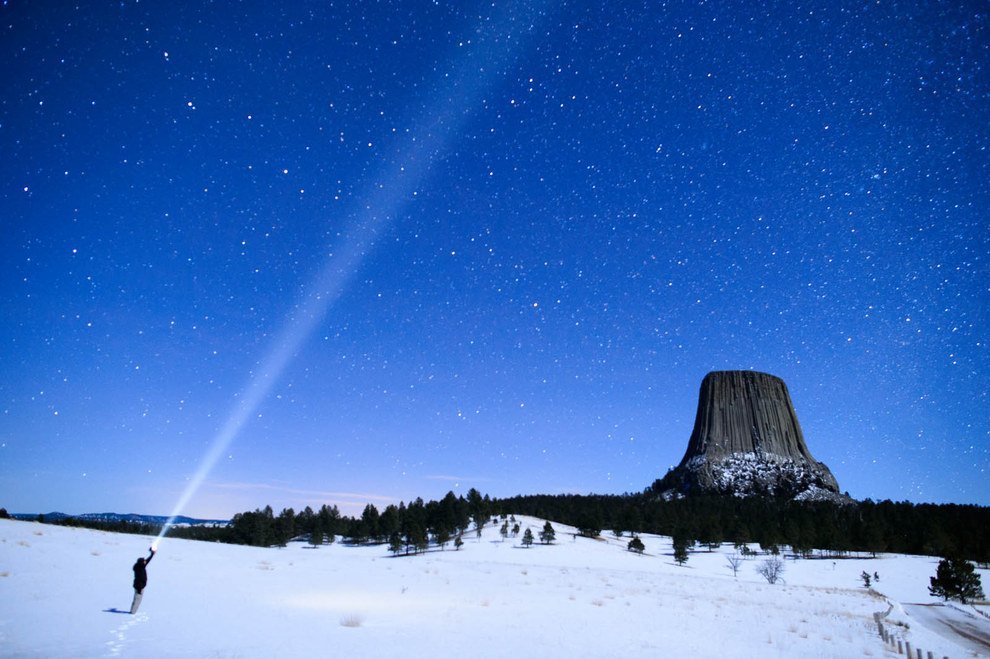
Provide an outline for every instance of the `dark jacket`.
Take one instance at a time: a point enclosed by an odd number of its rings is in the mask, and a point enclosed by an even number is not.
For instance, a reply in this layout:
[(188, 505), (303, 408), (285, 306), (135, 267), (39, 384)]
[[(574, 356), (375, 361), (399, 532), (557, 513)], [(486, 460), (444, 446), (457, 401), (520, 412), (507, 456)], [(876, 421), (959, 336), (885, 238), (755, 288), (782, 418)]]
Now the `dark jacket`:
[(133, 567), (134, 577), (133, 587), (137, 592), (141, 592), (147, 584), (147, 579), (146, 566), (151, 561), (154, 556), (154, 552), (152, 551), (147, 559), (139, 558)]

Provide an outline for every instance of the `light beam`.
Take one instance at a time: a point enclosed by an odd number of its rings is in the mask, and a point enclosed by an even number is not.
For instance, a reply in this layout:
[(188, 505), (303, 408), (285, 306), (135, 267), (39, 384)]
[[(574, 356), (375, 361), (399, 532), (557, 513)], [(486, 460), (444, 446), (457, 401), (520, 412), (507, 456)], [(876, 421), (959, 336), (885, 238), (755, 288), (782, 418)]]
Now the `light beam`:
[(454, 71), (438, 73), (437, 82), (428, 88), (425, 96), (431, 100), (411, 124), (416, 127), (405, 133), (377, 176), (371, 179), (364, 194), (356, 196), (359, 204), (351, 230), (344, 233), (343, 244), (327, 259), (284, 322), (258, 369), (251, 374), (232, 407), (225, 423), (214, 437), (198, 468), (190, 479), (153, 544), (158, 545), (245, 425), (268, 395), (302, 345), (340, 297), (371, 251), (383, 230), (402, 210), (425, 180), (433, 162), (439, 159), (470, 117), (471, 111), (490, 88), (494, 78), (504, 72), (524, 46), (523, 41), (547, 15), (543, 3), (534, 3), (526, 15), (513, 15), (511, 2), (497, 16), (481, 16), (472, 34), (478, 35), (475, 48), (461, 57)]

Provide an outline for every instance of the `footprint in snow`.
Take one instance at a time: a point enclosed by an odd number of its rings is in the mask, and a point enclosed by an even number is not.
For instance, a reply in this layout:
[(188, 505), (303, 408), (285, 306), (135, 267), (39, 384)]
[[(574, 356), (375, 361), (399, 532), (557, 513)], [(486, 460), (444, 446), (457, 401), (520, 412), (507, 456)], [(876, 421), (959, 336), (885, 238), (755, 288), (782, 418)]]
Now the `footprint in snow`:
[(105, 642), (108, 649), (108, 656), (113, 657), (120, 656), (126, 643), (127, 637), (127, 631), (134, 625), (148, 620), (148, 615), (145, 613), (139, 613), (129, 617), (129, 619), (110, 632), (112, 640)]

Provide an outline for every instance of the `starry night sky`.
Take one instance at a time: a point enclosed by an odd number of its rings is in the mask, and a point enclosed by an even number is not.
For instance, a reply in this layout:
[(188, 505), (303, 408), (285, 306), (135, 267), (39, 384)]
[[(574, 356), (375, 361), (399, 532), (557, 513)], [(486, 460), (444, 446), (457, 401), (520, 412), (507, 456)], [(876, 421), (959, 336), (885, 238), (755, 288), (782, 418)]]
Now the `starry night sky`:
[(855, 498), (990, 504), (990, 263), (990, 13), (984, 3), (872, 2), (767, 3), (403, 2), (38, 3), (9, 0), (0, 11), (0, 504), (13, 512), (168, 512), (230, 416), (240, 409), (246, 420), (184, 513), (221, 519), (251, 508), (337, 504), (343, 512), (475, 487), (492, 495), (640, 491), (678, 462), (688, 444), (701, 380), (710, 369), (757, 369), (787, 382), (810, 450)]

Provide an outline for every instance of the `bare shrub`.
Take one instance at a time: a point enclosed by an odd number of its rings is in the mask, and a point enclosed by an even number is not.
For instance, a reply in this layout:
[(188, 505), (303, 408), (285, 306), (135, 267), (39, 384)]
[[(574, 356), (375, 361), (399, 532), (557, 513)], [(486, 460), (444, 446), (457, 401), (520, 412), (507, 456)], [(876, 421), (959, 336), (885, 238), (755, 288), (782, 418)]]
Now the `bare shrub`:
[(358, 614), (350, 614), (341, 618), (340, 623), (341, 626), (346, 627), (356, 628), (362, 626), (363, 622), (363, 617)]
[(744, 559), (740, 554), (734, 554), (732, 555), (726, 556), (726, 560), (729, 566), (733, 573), (734, 577), (737, 577), (738, 571), (742, 564)]
[(766, 579), (769, 584), (774, 585), (782, 575), (784, 571), (784, 561), (777, 556), (772, 556), (761, 562), (757, 567), (757, 572)]

